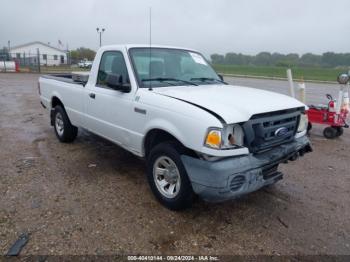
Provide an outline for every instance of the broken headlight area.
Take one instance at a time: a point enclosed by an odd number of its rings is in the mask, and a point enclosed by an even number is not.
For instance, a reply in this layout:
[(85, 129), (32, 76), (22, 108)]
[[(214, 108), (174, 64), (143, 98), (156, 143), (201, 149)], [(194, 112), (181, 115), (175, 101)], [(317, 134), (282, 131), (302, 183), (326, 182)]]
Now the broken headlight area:
[(244, 133), (242, 127), (238, 124), (232, 124), (230, 125), (225, 125), (224, 128), (209, 128), (206, 136), (204, 145), (207, 147), (214, 149), (221, 150), (226, 150), (231, 149), (240, 148), (243, 146), (244, 140)]

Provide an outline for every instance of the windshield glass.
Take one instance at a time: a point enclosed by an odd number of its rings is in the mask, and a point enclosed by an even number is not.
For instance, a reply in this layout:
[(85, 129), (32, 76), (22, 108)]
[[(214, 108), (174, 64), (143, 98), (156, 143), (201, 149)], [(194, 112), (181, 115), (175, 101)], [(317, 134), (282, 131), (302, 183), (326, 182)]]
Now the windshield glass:
[(216, 73), (203, 57), (201, 54), (191, 51), (177, 49), (159, 48), (131, 48), (129, 52), (140, 87), (154, 87), (194, 85), (193, 86), (204, 84), (220, 84), (222, 82)]

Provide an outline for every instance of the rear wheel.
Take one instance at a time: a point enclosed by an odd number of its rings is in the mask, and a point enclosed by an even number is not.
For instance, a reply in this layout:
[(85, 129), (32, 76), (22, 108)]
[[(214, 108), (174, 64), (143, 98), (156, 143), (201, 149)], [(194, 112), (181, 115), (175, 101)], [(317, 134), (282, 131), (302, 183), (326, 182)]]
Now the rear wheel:
[(182, 147), (176, 143), (170, 142), (166, 142), (156, 146), (155, 148), (151, 150), (147, 163), (147, 175), (148, 181), (153, 192), (159, 202), (169, 209), (174, 210), (179, 210), (187, 208), (191, 206), (193, 201), (193, 193), (191, 184), (181, 158)]
[(60, 142), (68, 143), (74, 141), (76, 137), (78, 132), (78, 128), (72, 125), (63, 107), (59, 105), (55, 107), (53, 116), (55, 133)]
[(326, 127), (323, 132), (324, 137), (326, 137), (328, 139), (333, 139), (337, 137), (338, 137), (338, 132), (336, 128), (332, 127)]

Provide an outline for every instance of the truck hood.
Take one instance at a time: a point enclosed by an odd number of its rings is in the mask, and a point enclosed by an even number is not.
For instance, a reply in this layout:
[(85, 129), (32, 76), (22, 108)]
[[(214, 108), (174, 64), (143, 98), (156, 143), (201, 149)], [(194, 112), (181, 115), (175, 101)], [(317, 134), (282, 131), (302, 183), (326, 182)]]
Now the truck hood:
[(207, 110), (211, 111), (222, 118), (227, 124), (244, 122), (250, 119), (253, 115), (258, 114), (305, 106), (304, 104), (295, 99), (285, 95), (253, 88), (239, 86), (225, 85), (202, 85), (200, 86), (183, 86), (185, 87), (175, 86), (158, 88), (154, 88), (154, 92), (158, 94), (163, 95), (184, 101)]

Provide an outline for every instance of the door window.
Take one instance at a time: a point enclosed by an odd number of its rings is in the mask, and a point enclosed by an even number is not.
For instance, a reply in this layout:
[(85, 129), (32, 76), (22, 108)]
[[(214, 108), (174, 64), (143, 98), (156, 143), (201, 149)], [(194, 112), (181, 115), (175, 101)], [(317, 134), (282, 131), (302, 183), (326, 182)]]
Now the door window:
[(99, 67), (98, 75), (96, 84), (97, 86), (106, 88), (106, 81), (107, 75), (111, 74), (113, 75), (117, 75), (121, 78), (121, 83), (130, 83), (129, 78), (125, 61), (122, 53), (117, 51), (107, 51), (103, 53)]

